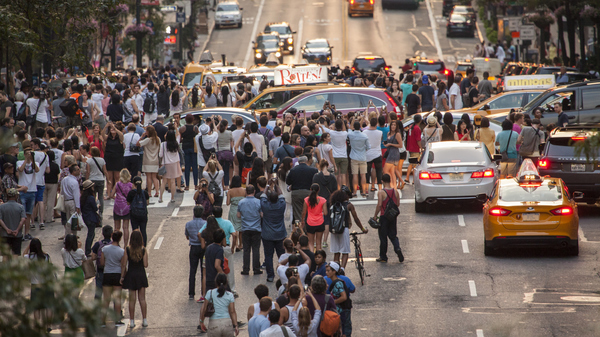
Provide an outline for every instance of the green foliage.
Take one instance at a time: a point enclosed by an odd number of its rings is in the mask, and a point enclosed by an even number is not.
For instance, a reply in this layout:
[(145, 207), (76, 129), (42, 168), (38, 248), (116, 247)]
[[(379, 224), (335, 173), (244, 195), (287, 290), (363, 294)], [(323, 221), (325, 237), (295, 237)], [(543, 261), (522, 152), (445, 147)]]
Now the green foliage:
[[(46, 325), (61, 323), (62, 336), (72, 336), (81, 335), (80, 329), (83, 328), (87, 337), (103, 335), (101, 328), (102, 310), (99, 301), (87, 301), (78, 297), (79, 288), (72, 283), (70, 279), (57, 278), (57, 268), (51, 263), (44, 261), (30, 260), (19, 257), (0, 262), (0, 305), (0, 335), (4, 337), (28, 337), (47, 336)], [(29, 298), (30, 292), (30, 276), (36, 276), (42, 281), (39, 299), (34, 301)], [(52, 317), (47, 318), (43, 321), (34, 319), (33, 311), (43, 305), (52, 312)], [(2, 255), (9, 255), (6, 245), (1, 245)]]
[(591, 162), (597, 163), (598, 159), (598, 154), (600, 150), (600, 132), (597, 130), (593, 130), (594, 135), (585, 139), (585, 140), (575, 143), (575, 153), (578, 157), (585, 156), (588, 163)]
[(498, 40), (498, 32), (492, 27), (486, 27), (486, 34), (487, 40), (493, 44), (496, 44)]

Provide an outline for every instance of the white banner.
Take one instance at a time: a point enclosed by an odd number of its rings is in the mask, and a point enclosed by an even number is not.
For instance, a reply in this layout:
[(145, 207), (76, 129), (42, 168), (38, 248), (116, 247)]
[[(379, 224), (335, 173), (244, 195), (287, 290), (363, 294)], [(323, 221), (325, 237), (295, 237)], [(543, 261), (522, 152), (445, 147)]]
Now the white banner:
[(274, 85), (282, 85), (304, 83), (324, 83), (328, 82), (328, 72), (326, 66), (301, 66), (303, 67), (292, 68), (276, 69), (275, 72)]
[(555, 79), (554, 75), (551, 74), (547, 75), (525, 75), (509, 76), (505, 76), (504, 81), (504, 86), (506, 91), (516, 90), (531, 89), (547, 89), (551, 88), (555, 86)]

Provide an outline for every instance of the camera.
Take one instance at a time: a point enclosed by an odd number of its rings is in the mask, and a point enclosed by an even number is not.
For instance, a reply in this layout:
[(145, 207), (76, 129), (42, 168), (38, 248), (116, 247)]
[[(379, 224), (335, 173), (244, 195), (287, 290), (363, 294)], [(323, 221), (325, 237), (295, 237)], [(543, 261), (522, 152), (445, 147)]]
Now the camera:
[(201, 185), (202, 188), (205, 188), (209, 185), (207, 183), (203, 182)]
[(292, 268), (294, 275), (298, 275), (298, 268), (296, 267), (292, 267)]

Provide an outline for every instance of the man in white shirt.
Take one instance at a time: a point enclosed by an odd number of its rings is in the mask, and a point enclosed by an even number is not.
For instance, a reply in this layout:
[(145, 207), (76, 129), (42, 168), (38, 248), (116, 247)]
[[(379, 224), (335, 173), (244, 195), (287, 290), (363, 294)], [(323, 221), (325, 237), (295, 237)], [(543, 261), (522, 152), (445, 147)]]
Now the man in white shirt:
[[(46, 145), (41, 143), (40, 139), (36, 138), (31, 141), (32, 148), (35, 154), (35, 161), (39, 168), (39, 172), (35, 175), (36, 179), (36, 193), (34, 209), (32, 218), (34, 219), (38, 216), (39, 229), (44, 231), (44, 216), (45, 212), (43, 195), (44, 197), (45, 183), (45, 173), (50, 173), (49, 156), (45, 153)], [(34, 222), (30, 224), (32, 229), (36, 228)]]
[(27, 216), (27, 220), (24, 225), (24, 240), (31, 240), (31, 235), (29, 235), (29, 231), (30, 223), (32, 223), (32, 215), (35, 202), (36, 190), (36, 180), (35, 176), (39, 173), (39, 168), (35, 161), (33, 152), (31, 148), (24, 148), (24, 154), (25, 160), (18, 161), (16, 166), (18, 170), (18, 185), (26, 187), (28, 188), (24, 191), (20, 191), (20, 196), (21, 204), (25, 207), (25, 211)]
[(65, 235), (58, 240), (63, 240), (66, 235), (71, 234), (77, 235), (77, 231), (73, 231), (67, 222), (73, 214), (77, 213), (81, 214), (80, 201), (80, 188), (78, 178), (81, 172), (79, 167), (76, 163), (69, 167), (69, 175), (62, 180), (60, 194), (64, 196), (65, 216), (62, 220), (63, 225), (65, 228)]
[(195, 140), (198, 149), (197, 153), (197, 157), (199, 168), (200, 168), (199, 173), (200, 177), (202, 175), (203, 169), (207, 164), (202, 153), (199, 141), (201, 136), (202, 138), (203, 145), (205, 149), (216, 149), (216, 145), (218, 138), (218, 133), (213, 131), (212, 128), (205, 124), (200, 126), (198, 135), (196, 135)]
[(345, 122), (341, 119), (337, 119), (335, 122), (335, 130), (330, 129), (331, 143), (333, 150), (333, 155), (339, 178), (338, 179), (338, 188), (344, 185), (348, 186), (348, 165), (349, 163), (347, 155), (347, 145), (346, 141), (348, 137), (348, 132), (346, 131), (346, 127)]
[(98, 112), (95, 118), (94, 122), (100, 125), (101, 130), (103, 130), (106, 124), (106, 119), (105, 117), (106, 111), (104, 111), (102, 104), (103, 98), (104, 100), (104, 95), (102, 92), (103, 89), (102, 84), (97, 84), (96, 83), (94, 92), (92, 95), (92, 100), (97, 109), (96, 111)]
[(496, 56), (500, 62), (501, 66), (502, 65), (505, 57), (506, 56), (505, 53), (504, 49), (501, 44), (498, 44), (497, 50), (496, 52)]
[[(367, 180), (370, 180), (371, 184), (371, 190), (374, 190), (375, 180), (375, 176), (377, 179), (377, 184), (380, 191), (382, 188), (382, 155), (381, 146), (383, 132), (377, 129), (377, 118), (371, 118), (369, 128), (363, 131), (363, 134), (367, 136), (370, 147), (366, 152), (367, 166)], [(375, 166), (375, 171), (371, 170), (373, 165)]]
[[(144, 98), (141, 93), (141, 88), (139, 84), (135, 84), (133, 88), (133, 95), (132, 99), (135, 101), (136, 105), (134, 108), (135, 112), (143, 116), (144, 112), (143, 113), (143, 108)], [(137, 110), (135, 109), (136, 107), (137, 105)]]
[(298, 255), (294, 254), (290, 255), (287, 259), (280, 261), (280, 264), (277, 269), (277, 273), (280, 278), (282, 284), (285, 284), (289, 281), (286, 275), (286, 271), (289, 267), (295, 269), (293, 275), (298, 276), (303, 285), (307, 274), (309, 273), (311, 264), (311, 259), (302, 250), (297, 250), (304, 260), (304, 264), (298, 265), (299, 261)]
[(27, 99), (26, 104), (27, 104), (26, 113), (27, 116), (31, 115), (35, 115), (35, 125), (34, 123), (32, 134), (35, 134), (35, 129), (39, 128), (43, 128), (45, 129), (48, 125), (48, 117), (47, 110), (49, 105), (45, 97), (41, 98), (40, 96), (41, 90), (37, 89), (33, 91), (33, 97)]
[[(271, 326), (265, 330), (260, 333), (259, 337), (296, 337), (295, 333), (288, 327), (279, 325), (280, 313), (278, 309), (273, 309), (269, 312), (268, 316)], [(283, 333), (284, 328), (288, 334)]]
[(462, 80), (460, 75), (456, 75), (455, 80), (449, 91), (450, 97), (450, 106), (451, 110), (458, 110), (463, 108), (462, 97), (460, 93), (460, 88), (459, 84)]
[(262, 152), (263, 148), (263, 145), (265, 145), (265, 141), (264, 136), (259, 133), (258, 132), (258, 125), (256, 122), (252, 122), (251, 125), (250, 130), (251, 132), (249, 136), (250, 139), (254, 145), (257, 153), (258, 158), (263, 158)]

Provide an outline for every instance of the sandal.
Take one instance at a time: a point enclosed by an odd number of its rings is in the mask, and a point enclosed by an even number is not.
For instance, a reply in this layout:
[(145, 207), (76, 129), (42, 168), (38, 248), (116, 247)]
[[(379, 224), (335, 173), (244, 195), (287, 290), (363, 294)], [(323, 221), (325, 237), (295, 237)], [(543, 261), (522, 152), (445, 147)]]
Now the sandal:
[(159, 197), (159, 193), (157, 193), (153, 196), (155, 197)]
[(404, 180), (405, 182), (410, 184), (410, 181), (407, 179)]
[(371, 188), (370, 191), (373, 192), (378, 191), (374, 188)]

